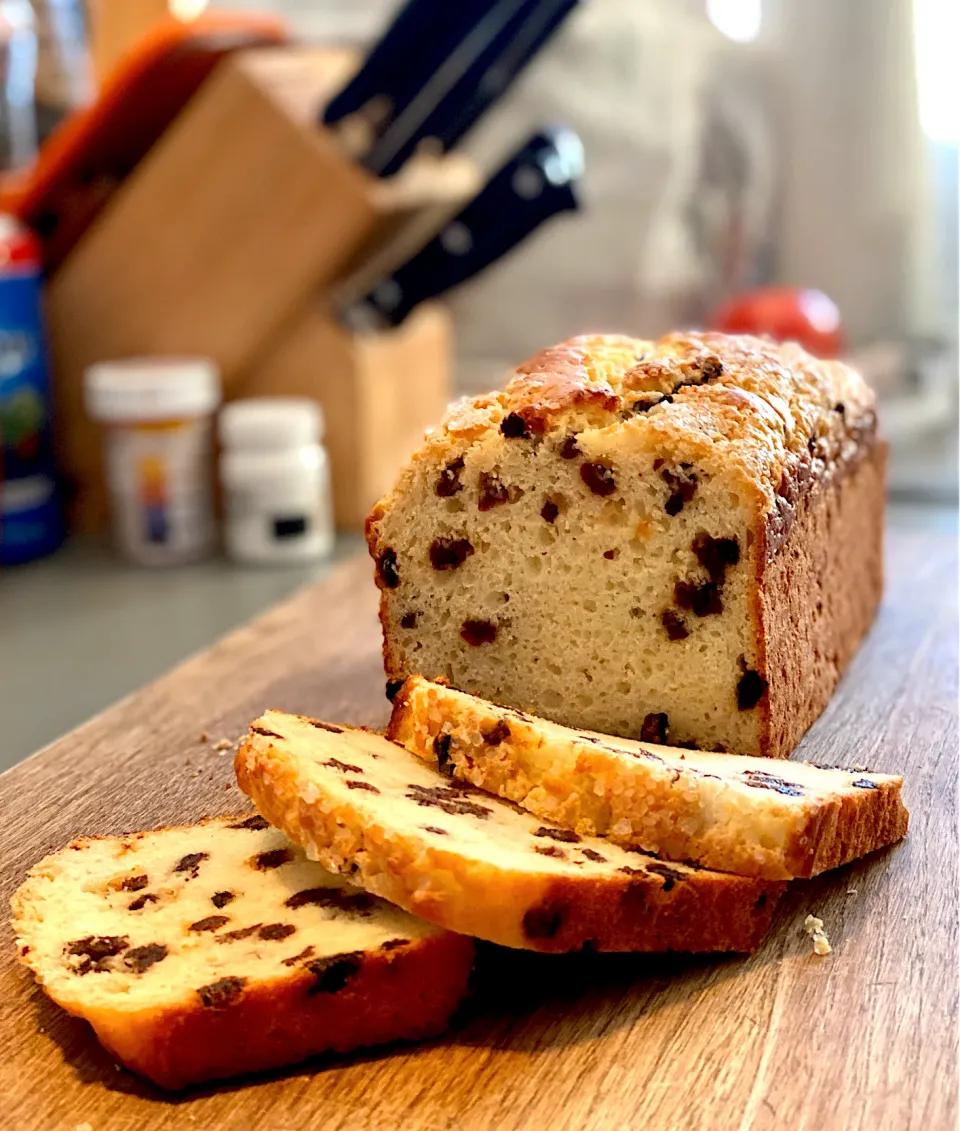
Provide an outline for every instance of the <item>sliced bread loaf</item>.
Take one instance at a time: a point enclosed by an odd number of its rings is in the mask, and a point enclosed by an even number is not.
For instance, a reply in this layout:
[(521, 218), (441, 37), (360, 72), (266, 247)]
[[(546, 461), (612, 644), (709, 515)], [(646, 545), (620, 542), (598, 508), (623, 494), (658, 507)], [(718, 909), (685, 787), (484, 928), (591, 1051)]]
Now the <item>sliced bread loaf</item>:
[(365, 893), (311, 861), (280, 832), (255, 815), (117, 837), (83, 838), (36, 864), (12, 900), (19, 954), (55, 1003), (91, 1023), (101, 1043), (121, 1062), (167, 1089), (284, 1065), (326, 1050), (339, 1051), (439, 1033), (465, 992), (474, 952), (471, 941), (435, 927)]
[(395, 743), (373, 733), (271, 711), (253, 724), (235, 759), (238, 782), (263, 814), (329, 869), (345, 873), (369, 890), (436, 924), (511, 947), (562, 953), (588, 946), (601, 951), (730, 950), (749, 951), (759, 944), (783, 885), (673, 864), (544, 823), (517, 807), (441, 775)]
[(601, 834), (624, 846), (654, 852), (668, 860), (689, 860), (721, 871), (778, 879), (813, 876), (898, 840), (906, 834), (909, 815), (901, 800), (902, 777), (818, 766), (807, 763), (688, 751), (567, 728), (415, 676), (408, 679), (396, 698), (387, 735), (443, 772), (518, 803), (542, 819), (586, 835)]
[(840, 363), (816, 360), (795, 345), (717, 334), (672, 334), (656, 342), (602, 335), (575, 339), (540, 353), (519, 367), (504, 391), (458, 404), (414, 456), (392, 492), (373, 508), (366, 530), (381, 596), (386, 676), (392, 685), (412, 674), (444, 675), (457, 687), (574, 727), (639, 738), (661, 731), (669, 743), (757, 756), (786, 756), (820, 713), (873, 618), (881, 593), (884, 445), (876, 440), (874, 395), (855, 372)]

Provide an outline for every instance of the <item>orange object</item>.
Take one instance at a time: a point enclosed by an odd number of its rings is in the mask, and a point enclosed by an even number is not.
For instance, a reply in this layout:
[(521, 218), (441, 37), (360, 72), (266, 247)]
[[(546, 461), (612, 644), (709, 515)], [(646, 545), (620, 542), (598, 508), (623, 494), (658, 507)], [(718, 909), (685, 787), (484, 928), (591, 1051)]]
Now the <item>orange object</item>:
[(68, 117), (47, 140), (33, 169), (26, 176), (8, 179), (0, 191), (0, 211), (9, 211), (31, 226), (42, 238), (44, 266), (48, 274), (54, 272), (124, 180), (158, 140), (221, 59), (240, 48), (284, 44), (288, 37), (283, 22), (267, 15), (207, 14), (190, 23), (167, 19), (142, 38), (113, 71), (93, 105)]
[(159, 24), (173, 16), (185, 23), (201, 14), (207, 7), (207, 0), (156, 0), (85, 0), (85, 9), (89, 52), (97, 87), (108, 78), (118, 63), (134, 45)]
[(796, 341), (817, 357), (832, 358), (840, 356), (844, 347), (844, 334), (839, 311), (835, 303), (823, 292), (812, 289), (784, 287), (769, 287), (738, 295), (717, 309), (708, 320), (710, 328), (729, 333), (743, 333), (769, 336), (778, 341)]

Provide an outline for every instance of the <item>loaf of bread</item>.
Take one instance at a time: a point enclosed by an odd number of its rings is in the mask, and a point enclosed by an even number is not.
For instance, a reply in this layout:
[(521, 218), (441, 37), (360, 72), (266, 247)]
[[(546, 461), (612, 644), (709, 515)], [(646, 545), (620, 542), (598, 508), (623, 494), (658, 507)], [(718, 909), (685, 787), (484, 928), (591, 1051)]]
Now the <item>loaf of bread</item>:
[(311, 861), (282, 834), (256, 815), (116, 837), (80, 839), (36, 865), (12, 900), (19, 954), (55, 1003), (91, 1023), (101, 1043), (122, 1063), (167, 1089), (284, 1065), (317, 1053), (429, 1036), (441, 1031), (466, 990), (473, 954), (472, 941), (429, 925), (361, 891)]
[(840, 363), (815, 360), (796, 345), (715, 334), (673, 334), (654, 343), (619, 337), (582, 337), (544, 351), (519, 367), (504, 391), (455, 405), (368, 519), (368, 541), (380, 590), (388, 691), (409, 675), (444, 676), (456, 687), (567, 725), (651, 741), (759, 756), (786, 756), (822, 710), (870, 623), (880, 598), (885, 448), (877, 441), (873, 395), (856, 373)]
[(667, 860), (693, 861), (702, 866), (743, 875), (782, 879), (810, 877), (901, 839), (907, 833), (908, 814), (901, 800), (902, 777), (855, 770), (819, 767), (807, 763), (688, 751), (571, 729), (478, 698), (413, 675), (397, 694), (387, 736), (450, 775), (517, 803), (541, 819), (585, 835), (605, 835), (620, 845), (652, 852)]
[(547, 824), (515, 806), (443, 776), (399, 746), (373, 733), (271, 711), (253, 724), (235, 759), (238, 783), (265, 816), (326, 867), (347, 874), (366, 889), (438, 925), (509, 947), (564, 953), (586, 947), (602, 951), (749, 951), (759, 944), (783, 884), (673, 864)]

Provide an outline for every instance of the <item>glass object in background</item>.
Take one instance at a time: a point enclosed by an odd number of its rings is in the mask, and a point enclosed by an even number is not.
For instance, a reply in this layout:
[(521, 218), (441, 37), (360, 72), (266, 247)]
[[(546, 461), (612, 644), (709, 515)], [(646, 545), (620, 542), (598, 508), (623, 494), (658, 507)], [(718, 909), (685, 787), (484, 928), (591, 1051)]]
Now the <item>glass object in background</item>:
[(0, 215), (0, 565), (20, 564), (54, 551), (63, 539), (63, 526), (54, 472), (49, 410), (50, 392), (41, 304), (40, 247), (30, 231), (11, 217)]
[(218, 369), (207, 359), (146, 357), (91, 365), (85, 376), (85, 402), (90, 416), (105, 425), (105, 463), (115, 541), (122, 555), (138, 565), (175, 565), (205, 557), (212, 551), (215, 540), (212, 473), (212, 424), (221, 396)]
[(323, 558), (332, 551), (334, 539), (329, 463), (322, 442), (324, 423), (321, 407), (307, 398), (265, 397), (235, 401), (223, 408), (219, 422), (219, 435), (223, 450), (220, 461), (220, 474), (225, 496), (225, 545), (228, 555), (237, 562), (265, 565), (299, 563)]
[(22, 168), (34, 157), (37, 143), (34, 104), (34, 87), (37, 63), (37, 40), (34, 28), (33, 10), (28, 0), (0, 0), (0, 171)]
[[(93, 84), (86, 13), (83, 0), (33, 0), (38, 46), (36, 85), (37, 128), (42, 142), (68, 112), (87, 103), (93, 95)], [(140, 1), (132, 0), (134, 6)]]

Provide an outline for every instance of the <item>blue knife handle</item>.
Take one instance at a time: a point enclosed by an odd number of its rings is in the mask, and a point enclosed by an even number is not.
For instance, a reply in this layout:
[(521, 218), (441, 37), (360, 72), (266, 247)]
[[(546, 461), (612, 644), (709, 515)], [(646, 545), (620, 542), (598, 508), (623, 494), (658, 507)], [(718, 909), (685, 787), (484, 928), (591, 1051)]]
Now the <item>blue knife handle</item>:
[(417, 113), (419, 99), (414, 100), (403, 117), (397, 118), (380, 132), (363, 161), (364, 165), (378, 176), (389, 176), (396, 173), (426, 138), (437, 139), (443, 151), (452, 147), (509, 87), (577, 5), (580, 0), (523, 0), (506, 12), (506, 18), (485, 45), (466, 60), (461, 71), (434, 102)]
[(490, 8), (492, 0), (407, 0), (385, 32), (369, 52), (360, 69), (340, 92), (323, 109), (322, 120), (325, 125), (333, 125), (350, 114), (358, 112), (374, 98), (385, 98), (389, 102), (391, 119), (402, 109), (425, 83), (448, 55)]
[(495, 174), (477, 196), (408, 262), (376, 286), (361, 302), (390, 325), (399, 325), (417, 304), (460, 285), (512, 250), (539, 226), (558, 213), (577, 210), (578, 204), (573, 185), (581, 169), (577, 160), (569, 160), (570, 151), (579, 150), (579, 138), (570, 130), (555, 130), (536, 135)]

